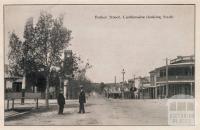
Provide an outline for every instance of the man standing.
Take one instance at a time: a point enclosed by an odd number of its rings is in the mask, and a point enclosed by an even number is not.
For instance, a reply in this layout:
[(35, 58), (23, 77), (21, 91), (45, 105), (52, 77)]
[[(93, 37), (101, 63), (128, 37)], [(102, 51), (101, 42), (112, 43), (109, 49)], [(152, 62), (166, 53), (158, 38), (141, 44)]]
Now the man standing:
[(65, 103), (65, 99), (62, 93), (63, 92), (60, 92), (57, 99), (57, 102), (59, 106), (59, 110), (58, 114), (63, 114), (63, 111)]
[(131, 99), (134, 99), (134, 87), (131, 87), (130, 89)]
[(80, 104), (79, 108), (79, 112), (77, 113), (81, 113), (81, 112), (85, 113), (84, 104), (85, 102), (86, 104), (85, 93), (83, 89), (83, 87), (81, 84), (80, 89), (81, 87), (81, 91), (79, 95), (79, 104)]

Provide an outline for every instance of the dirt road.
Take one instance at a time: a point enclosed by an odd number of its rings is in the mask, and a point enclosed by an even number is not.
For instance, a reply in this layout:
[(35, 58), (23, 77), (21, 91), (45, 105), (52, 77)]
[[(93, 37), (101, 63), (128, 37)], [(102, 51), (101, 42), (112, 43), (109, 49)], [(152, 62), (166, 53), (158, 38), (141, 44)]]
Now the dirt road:
[(94, 93), (87, 101), (85, 109), (87, 113), (83, 114), (76, 113), (78, 112), (78, 101), (68, 104), (67, 100), (64, 111), (64, 115), (57, 115), (57, 105), (51, 105), (51, 109), (49, 111), (41, 112), (37, 112), (31, 113), (25, 116), (18, 118), (14, 120), (6, 121), (4, 125), (167, 125), (167, 111), (166, 100), (128, 100), (112, 99), (108, 99)]

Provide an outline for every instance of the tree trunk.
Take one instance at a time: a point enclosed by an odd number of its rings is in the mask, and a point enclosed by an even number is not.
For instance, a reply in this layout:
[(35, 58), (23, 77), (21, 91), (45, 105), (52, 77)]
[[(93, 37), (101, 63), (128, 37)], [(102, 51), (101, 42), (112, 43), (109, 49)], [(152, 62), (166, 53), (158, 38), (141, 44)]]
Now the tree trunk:
[(21, 105), (24, 105), (25, 99), (25, 92), (27, 83), (26, 79), (27, 81), (26, 74), (24, 71), (23, 77), (22, 86), (22, 91), (21, 89), (22, 92)]
[(49, 106), (49, 99), (48, 101), (49, 97), (49, 76), (47, 76), (46, 79), (46, 84), (45, 97), (45, 104), (48, 109)]

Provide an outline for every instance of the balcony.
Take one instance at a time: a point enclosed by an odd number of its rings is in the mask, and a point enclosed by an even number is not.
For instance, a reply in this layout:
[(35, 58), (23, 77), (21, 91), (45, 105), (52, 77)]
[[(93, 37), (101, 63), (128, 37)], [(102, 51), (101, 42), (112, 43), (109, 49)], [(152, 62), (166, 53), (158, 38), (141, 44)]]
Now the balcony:
[[(168, 79), (168, 81), (177, 81), (190, 80), (194, 80), (194, 76), (169, 76)], [(157, 82), (159, 82), (166, 81), (166, 77), (157, 77)]]
[(180, 63), (187, 62), (194, 62), (195, 61), (194, 56), (178, 56), (176, 59), (170, 60), (170, 64)]

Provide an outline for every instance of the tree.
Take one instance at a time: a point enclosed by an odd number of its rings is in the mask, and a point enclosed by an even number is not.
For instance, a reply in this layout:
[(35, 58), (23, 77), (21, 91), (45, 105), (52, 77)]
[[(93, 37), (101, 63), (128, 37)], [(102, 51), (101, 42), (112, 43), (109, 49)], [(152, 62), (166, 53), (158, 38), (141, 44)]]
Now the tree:
[(33, 19), (32, 17), (28, 19), (25, 26), (24, 33), (24, 37), (23, 35), (24, 41), (22, 47), (24, 48), (22, 48), (24, 63), (24, 69), (25, 73), (29, 73), (27, 74), (38, 71), (39, 65), (41, 64), (37, 63), (37, 61), (35, 55), (36, 48), (35, 45), (36, 45), (35, 42), (35, 35), (33, 23)]
[(77, 63), (78, 67), (76, 71), (75, 72), (75, 73), (77, 80), (82, 80), (87, 79), (86, 74), (87, 70), (92, 68), (92, 66), (89, 62), (88, 60), (83, 66), (79, 65), (84, 62), (82, 61), (79, 59), (78, 58)]
[(71, 31), (64, 27), (63, 24), (63, 17), (61, 17), (54, 19), (53, 18), (51, 14), (44, 12), (43, 11), (40, 15), (40, 16), (35, 28), (35, 34), (36, 52), (36, 56), (37, 60), (43, 67), (46, 77), (46, 90), (45, 94), (46, 104), (47, 108), (49, 105), (48, 99), (49, 89), (49, 81), (51, 69), (56, 66), (60, 66), (58, 65), (61, 64), (61, 56), (64, 49), (65, 48), (69, 45), (69, 41), (71, 40)]
[(13, 76), (21, 76), (23, 75), (22, 60), (22, 55), (23, 55), (22, 51), (20, 51), (22, 48), (22, 43), (17, 35), (13, 32), (10, 34), (9, 47), (12, 49), (9, 52), (8, 56), (9, 64), (9, 73)]
[(59, 93), (60, 91), (60, 77), (59, 79), (60, 76), (59, 71), (55, 70), (57, 69), (52, 69), (52, 71), (50, 73), (50, 83), (49, 84), (50, 86), (55, 88), (56, 98)]
[(50, 75), (52, 68), (53, 68), (60, 65), (62, 60), (61, 61), (61, 56), (63, 52), (64, 49), (69, 46), (69, 42), (71, 39), (71, 30), (69, 30), (63, 26), (63, 17), (53, 18), (54, 17), (50, 14), (46, 12), (41, 12), (38, 20), (34, 28), (33, 19), (29, 18), (25, 26), (24, 35), (23, 37), (24, 39), (23, 43), (13, 31), (10, 36), (10, 42), (9, 44), (11, 48), (11, 50), (9, 53), (9, 62), (11, 73), (15, 75), (20, 75), (20, 76), (37, 71), (44, 71), (46, 78), (46, 95), (45, 93), (46, 105), (48, 108), (49, 104), (48, 100), (49, 88), (49, 81)]
[[(9, 71), (12, 76), (22, 76), (26, 77), (32, 73), (36, 72), (38, 67), (37, 68), (38, 64), (35, 62), (34, 55), (35, 50), (34, 43), (34, 34), (33, 19), (31, 18), (29, 18), (26, 23), (24, 31), (24, 36), (23, 34), (24, 41), (20, 40), (18, 36), (13, 32), (10, 35), (10, 39), (9, 43), (10, 49), (8, 60), (9, 60)], [(34, 80), (34, 78), (31, 79)]]
[[(27, 80), (29, 77), (29, 82), (30, 80), (33, 86), (34, 87), (36, 83), (35, 73), (37, 72), (37, 63), (35, 62), (34, 55), (35, 50), (34, 37), (34, 32), (33, 19), (32, 17), (28, 19), (25, 25), (23, 39), (24, 37), (24, 42), (22, 44), (22, 50), (21, 50), (23, 54), (22, 58), (23, 64), (23, 77), (25, 81), (24, 86), (25, 89), (27, 85)], [(23, 89), (22, 91), (24, 91)]]
[[(10, 40), (10, 44), (11, 50), (9, 54), (9, 65), (11, 72), (12, 75), (17, 76), (23, 76), (23, 81), (26, 81), (24, 82), (22, 84), (22, 96), (24, 95), (26, 83), (27, 80), (26, 80), (27, 74), (30, 75), (30, 73), (34, 72), (36, 68), (35, 67), (36, 64), (34, 64), (33, 55), (32, 55), (34, 51), (33, 42), (34, 36), (33, 19), (31, 18), (29, 18), (26, 23), (24, 31), (24, 42), (22, 42), (14, 32), (11, 35)], [(24, 99), (23, 98), (21, 103), (24, 103)]]

